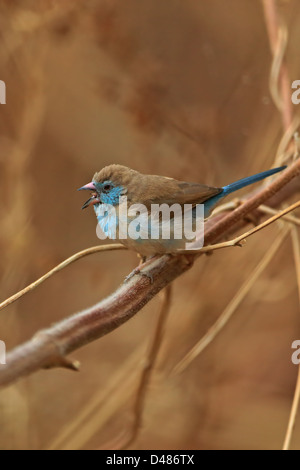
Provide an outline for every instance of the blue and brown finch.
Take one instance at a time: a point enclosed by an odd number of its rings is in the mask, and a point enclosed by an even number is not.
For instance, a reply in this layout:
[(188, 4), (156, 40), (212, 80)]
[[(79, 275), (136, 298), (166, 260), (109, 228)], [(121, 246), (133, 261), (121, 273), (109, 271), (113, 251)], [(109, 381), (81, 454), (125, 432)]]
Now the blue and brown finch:
[[(204, 204), (204, 217), (207, 218), (219, 202), (228, 195), (242, 188), (262, 180), (285, 169), (286, 167), (277, 168), (242, 179), (221, 188), (212, 187), (197, 183), (182, 182), (168, 177), (142, 174), (134, 170), (120, 165), (114, 164), (104, 168), (94, 175), (92, 182), (79, 189), (92, 191), (90, 199), (84, 204), (83, 208), (93, 205), (99, 224), (103, 232), (110, 238), (116, 239), (120, 238), (118, 229), (119, 221), (119, 216), (122, 212), (122, 202), (125, 196), (128, 207), (134, 204), (143, 204), (150, 211), (153, 204), (166, 204), (170, 206), (178, 203), (182, 208), (189, 203), (192, 213), (195, 218), (197, 205)], [(167, 239), (160, 237), (154, 240), (150, 235), (135, 239), (128, 237), (120, 241), (127, 247), (136, 251), (145, 258), (154, 255), (166, 253), (174, 253), (178, 250), (184, 249), (186, 242), (184, 236), (180, 239), (175, 239), (172, 235)], [(149, 216), (148, 228), (151, 232), (151, 221)], [(125, 224), (129, 224), (132, 219), (128, 217)]]

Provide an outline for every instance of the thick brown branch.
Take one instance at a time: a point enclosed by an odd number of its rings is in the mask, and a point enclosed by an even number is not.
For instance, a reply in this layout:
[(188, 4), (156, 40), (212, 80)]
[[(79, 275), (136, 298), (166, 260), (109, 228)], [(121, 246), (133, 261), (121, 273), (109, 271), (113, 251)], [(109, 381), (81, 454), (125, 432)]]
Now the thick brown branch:
[(95, 340), (117, 328), (133, 316), (163, 288), (192, 266), (182, 257), (174, 257), (164, 256), (155, 260), (144, 270), (154, 279), (152, 284), (145, 276), (134, 276), (129, 282), (124, 284), (111, 296), (90, 309), (85, 310), (39, 333), (28, 342), (17, 348), (7, 355), (7, 364), (0, 367), (0, 385), (9, 384), (22, 376), (27, 375), (41, 368), (62, 367), (71, 367), (72, 362), (66, 365), (65, 356), (82, 346)]

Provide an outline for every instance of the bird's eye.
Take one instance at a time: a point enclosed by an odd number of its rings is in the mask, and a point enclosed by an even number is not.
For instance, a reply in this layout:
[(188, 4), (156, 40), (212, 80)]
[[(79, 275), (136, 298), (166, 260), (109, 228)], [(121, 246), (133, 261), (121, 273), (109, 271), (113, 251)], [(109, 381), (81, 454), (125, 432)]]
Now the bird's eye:
[(108, 191), (113, 187), (109, 184), (106, 184), (103, 188), (104, 191)]

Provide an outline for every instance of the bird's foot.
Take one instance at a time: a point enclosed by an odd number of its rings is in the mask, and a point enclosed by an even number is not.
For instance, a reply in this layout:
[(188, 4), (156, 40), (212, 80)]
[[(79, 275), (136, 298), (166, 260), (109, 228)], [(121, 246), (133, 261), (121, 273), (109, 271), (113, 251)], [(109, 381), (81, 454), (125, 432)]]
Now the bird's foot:
[(154, 280), (152, 275), (146, 272), (143, 272), (141, 269), (142, 264), (141, 266), (140, 266), (136, 268), (125, 278), (124, 283), (128, 282), (131, 279), (136, 275), (139, 275), (147, 277), (150, 281), (151, 284), (153, 284)]
[(140, 258), (139, 266), (140, 266), (146, 262), (147, 258), (146, 256), (140, 255), (139, 253), (137, 254), (138, 258)]
[(139, 266), (134, 269), (125, 279), (124, 282), (126, 283), (136, 275), (139, 275), (147, 277), (153, 285), (154, 280), (152, 275), (146, 272), (143, 272), (142, 269), (147, 266), (149, 262), (153, 260), (154, 257), (155, 259), (155, 255), (147, 259), (147, 258), (140, 255), (137, 255), (141, 258)]
[(183, 253), (182, 258), (187, 266), (191, 267), (194, 263), (195, 257), (193, 254), (184, 254)]

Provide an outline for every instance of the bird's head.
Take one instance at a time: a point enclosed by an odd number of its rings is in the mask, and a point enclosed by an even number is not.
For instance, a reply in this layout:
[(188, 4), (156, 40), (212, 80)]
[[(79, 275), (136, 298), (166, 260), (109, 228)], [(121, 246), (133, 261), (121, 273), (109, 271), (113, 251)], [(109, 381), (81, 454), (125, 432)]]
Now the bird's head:
[(132, 185), (132, 180), (138, 173), (124, 166), (114, 164), (104, 168), (99, 172), (95, 174), (92, 181), (79, 189), (80, 190), (87, 190), (91, 191), (91, 196), (85, 203), (82, 208), (83, 210), (93, 204), (95, 207), (100, 204), (109, 204), (115, 206), (119, 205), (119, 198), (127, 194), (128, 190), (128, 186)]

